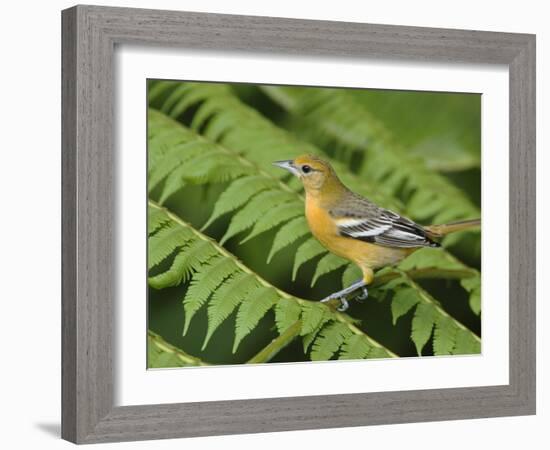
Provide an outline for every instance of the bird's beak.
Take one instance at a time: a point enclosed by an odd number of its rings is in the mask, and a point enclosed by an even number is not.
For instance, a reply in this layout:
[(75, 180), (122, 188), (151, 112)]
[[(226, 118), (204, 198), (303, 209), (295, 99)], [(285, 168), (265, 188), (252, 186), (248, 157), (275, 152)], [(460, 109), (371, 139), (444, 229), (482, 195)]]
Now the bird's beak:
[(273, 165), (277, 166), (290, 172), (294, 175), (299, 177), (300, 175), (299, 171), (298, 170), (294, 164), (293, 160), (284, 160), (282, 161), (277, 161), (273, 162)]

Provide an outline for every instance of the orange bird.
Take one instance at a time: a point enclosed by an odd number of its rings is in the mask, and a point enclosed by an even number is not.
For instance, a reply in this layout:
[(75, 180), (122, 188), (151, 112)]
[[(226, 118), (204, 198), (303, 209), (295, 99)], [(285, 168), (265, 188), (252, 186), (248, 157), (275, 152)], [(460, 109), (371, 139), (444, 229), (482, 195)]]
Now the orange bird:
[(435, 240), (452, 232), (468, 229), (480, 225), (480, 219), (456, 222), (440, 225), (422, 226), (409, 219), (375, 204), (369, 200), (351, 191), (342, 183), (329, 163), (313, 155), (302, 155), (293, 160), (278, 161), (273, 164), (289, 171), (302, 181), (306, 193), (305, 206), (305, 213), (310, 230), (323, 246), (333, 253), (354, 263), (361, 269), (363, 277), (348, 287), (332, 294), (320, 301), (324, 302), (334, 299), (340, 300), (341, 305), (338, 309), (344, 312), (348, 307), (347, 296), (361, 291), (359, 298), (364, 299), (368, 296), (367, 285), (373, 281), (375, 269), (397, 263), (419, 248), (441, 246)]

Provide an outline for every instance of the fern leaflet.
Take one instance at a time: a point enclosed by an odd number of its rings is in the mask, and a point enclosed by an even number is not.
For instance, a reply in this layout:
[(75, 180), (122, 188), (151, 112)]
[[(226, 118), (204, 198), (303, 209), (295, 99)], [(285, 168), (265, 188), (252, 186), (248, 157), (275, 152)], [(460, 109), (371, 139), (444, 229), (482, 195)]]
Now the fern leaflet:
[(215, 291), (208, 305), (208, 328), (202, 349), (206, 347), (213, 333), (221, 324), (238, 306), (249, 293), (260, 286), (254, 275), (244, 272), (239, 272), (230, 277), (220, 288)]
[(300, 216), (293, 219), (281, 227), (275, 236), (270, 252), (267, 259), (268, 264), (274, 256), (281, 250), (285, 248), (297, 240), (309, 234), (310, 232), (304, 217)]
[(277, 293), (274, 288), (264, 286), (248, 294), (242, 301), (237, 314), (236, 323), (236, 330), (235, 339), (233, 347), (233, 353), (235, 353), (242, 339), (251, 332), (265, 315), (274, 305), (278, 299)]
[(333, 322), (323, 328), (319, 333), (319, 335), (313, 344), (311, 355), (311, 359), (315, 361), (325, 361), (331, 359), (345, 341), (353, 336), (353, 332), (341, 323)]
[(229, 186), (220, 196), (210, 217), (201, 229), (205, 229), (218, 218), (227, 213), (236, 210), (244, 205), (255, 195), (265, 190), (276, 186), (276, 181), (261, 175), (250, 175), (238, 179), (229, 185)]
[(308, 261), (322, 254), (327, 254), (327, 251), (315, 238), (311, 237), (299, 246), (295, 256), (295, 260), (293, 268), (292, 279), (295, 280), (298, 271), (301, 266)]
[(366, 338), (361, 335), (354, 335), (347, 339), (343, 344), (340, 352), (339, 359), (364, 359), (368, 357), (370, 352), (373, 348)]
[(313, 286), (321, 276), (338, 269), (347, 264), (348, 264), (348, 261), (335, 255), (331, 253), (327, 253), (323, 258), (322, 257), (317, 265), (316, 270), (311, 282), (311, 286)]

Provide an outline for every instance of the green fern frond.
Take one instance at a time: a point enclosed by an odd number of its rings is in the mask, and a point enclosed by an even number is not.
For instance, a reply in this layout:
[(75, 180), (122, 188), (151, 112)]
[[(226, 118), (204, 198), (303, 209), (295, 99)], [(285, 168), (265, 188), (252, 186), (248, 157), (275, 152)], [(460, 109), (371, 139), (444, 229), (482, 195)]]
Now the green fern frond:
[[(333, 319), (325, 316), (317, 327), (311, 332), (305, 335), (303, 339), (304, 347), (305, 352), (311, 344), (311, 351), (310, 355), (312, 360), (324, 360), (332, 358), (340, 349), (338, 359), (350, 359), (355, 357), (360, 359), (369, 358), (395, 358), (395, 354), (374, 340), (358, 328), (348, 323)], [(369, 346), (369, 351), (365, 353), (362, 351)]]
[[(150, 128), (160, 127), (162, 131), (155, 133), (155, 143), (150, 145), (150, 154), (164, 150), (164, 157), (157, 161), (157, 165), (150, 171), (150, 191), (164, 181), (164, 185), (158, 201), (162, 203), (171, 195), (189, 183), (214, 183), (236, 178), (220, 196), (210, 217), (203, 227), (205, 228), (222, 215), (236, 210), (244, 206), (242, 210), (235, 214), (226, 233), (222, 239), (222, 243), (247, 229), (252, 228), (245, 241), (271, 229), (278, 228), (283, 224), (303, 213), (303, 204), (300, 196), (265, 172), (255, 168), (253, 164), (245, 160), (237, 154), (204, 139), (158, 112), (151, 109), (149, 113)], [(174, 148), (167, 148), (171, 142)], [(159, 138), (166, 135), (164, 141)]]
[(164, 181), (164, 186), (160, 199), (165, 200), (188, 183), (194, 184), (224, 182), (256, 171), (253, 165), (232, 152), (212, 142), (207, 140), (157, 111), (149, 109), (148, 114), (149, 128), (156, 130), (148, 142), (148, 189), (150, 193)]
[[(263, 168), (271, 175), (280, 178), (286, 178), (287, 174), (270, 164), (275, 160), (292, 158), (304, 153), (323, 154), (321, 150), (308, 142), (296, 139), (293, 135), (276, 126), (256, 111), (243, 103), (238, 98), (228, 86), (212, 84), (205, 87), (204, 83), (183, 83), (184, 89), (181, 82), (172, 82), (174, 95), (184, 98), (192, 95), (195, 100), (193, 106), (198, 108), (191, 124), (192, 129), (198, 130), (206, 137), (220, 143), (225, 147), (233, 150)], [(368, 197), (380, 204), (399, 211), (402, 207), (400, 202), (394, 198), (381, 193), (380, 189), (355, 176), (336, 160), (330, 161), (343, 180), (351, 189)], [(161, 99), (151, 103), (153, 107), (163, 110), (170, 110)]]
[[(411, 338), (415, 345), (418, 355), (422, 354), (423, 347), (431, 340), (433, 331), (433, 351), (435, 355), (462, 354), (465, 349), (472, 354), (471, 349), (479, 348), (480, 338), (456, 319), (449, 315), (433, 297), (416, 283), (402, 271), (399, 278), (395, 278), (385, 285), (376, 288), (385, 291), (390, 291), (394, 292), (391, 304), (392, 318), (394, 326), (398, 319), (414, 308), (411, 330)], [(458, 344), (459, 331), (462, 343)]]
[[(240, 343), (254, 328), (260, 320), (269, 310), (274, 309), (276, 327), (281, 336), (296, 327), (296, 337), (303, 335), (304, 345), (309, 339), (316, 348), (315, 355), (322, 355), (327, 353), (326, 345), (330, 345), (325, 334), (317, 331), (330, 322), (343, 331), (339, 333), (345, 338), (355, 334), (363, 335), (374, 346), (382, 349), (379, 357), (396, 356), (356, 327), (353, 319), (346, 315), (338, 312), (323, 304), (293, 297), (278, 290), (247, 267), (216, 242), (195, 229), (172, 213), (149, 200), (150, 215), (158, 215), (153, 210), (161, 211), (165, 216), (161, 221), (167, 224), (150, 239), (156, 236), (165, 230), (180, 229), (187, 239), (175, 255), (169, 268), (149, 280), (157, 287), (168, 287), (186, 280), (190, 280), (183, 301), (185, 314), (184, 321), (184, 335), (187, 331), (191, 320), (201, 307), (207, 305), (208, 326), (203, 348), (207, 345), (217, 329), (237, 308), (235, 341), (233, 346), (234, 352)], [(294, 336), (285, 336), (284, 342), (288, 343)], [(274, 354), (271, 348), (268, 355)]]
[[(243, 169), (239, 170), (234, 180), (220, 196), (210, 217), (202, 228), (205, 228), (222, 215), (230, 212), (234, 213), (228, 228), (220, 241), (223, 244), (232, 237), (250, 229), (243, 242), (271, 229), (290, 231), (283, 226), (296, 218), (294, 225), (297, 231), (289, 237), (279, 233), (273, 243), (270, 253), (271, 257), (278, 251), (298, 238), (309, 234), (302, 216), (303, 212), (303, 200), (300, 196), (274, 178), (229, 150), (207, 141), (184, 127), (151, 108), (149, 114), (150, 127), (161, 127), (162, 131), (154, 134), (156, 140), (154, 145), (150, 144), (150, 152), (155, 153), (161, 147), (166, 155), (157, 162), (156, 168), (151, 171), (150, 176), (155, 187), (164, 181), (164, 186), (159, 199), (161, 203), (173, 193), (185, 186), (186, 183), (215, 182), (219, 180), (212, 174), (218, 170), (223, 172), (228, 166), (228, 157), (235, 164), (243, 164)], [(301, 265), (314, 257), (311, 250), (327, 252), (317, 243), (307, 245), (297, 252), (294, 268), (294, 276)], [(202, 161), (208, 162), (210, 176), (201, 178), (196, 175), (202, 171), (195, 166)], [(327, 273), (328, 267), (322, 267), (319, 275)], [(166, 148), (170, 142), (174, 142), (174, 148)], [(188, 151), (192, 152), (190, 156), (180, 154)], [(168, 136), (164, 141), (158, 136)], [(227, 153), (227, 158), (219, 158)], [(240, 173), (246, 173), (242, 178)]]
[[(473, 349), (480, 348), (481, 339), (478, 336), (442, 309), (436, 301), (428, 294), (424, 291), (420, 291), (424, 303), (418, 303), (417, 310), (422, 305), (427, 305), (433, 309), (432, 318), (434, 330), (433, 343), (433, 350), (435, 355), (475, 353), (467, 349)], [(420, 329), (421, 322), (417, 322), (417, 339), (414, 339), (419, 355), (422, 347), (422, 340), (424, 335)], [(422, 323), (425, 327), (424, 334), (430, 326), (429, 315), (426, 315)], [(457, 340), (459, 332), (466, 351), (462, 349)], [(417, 312), (415, 311), (415, 319)]]

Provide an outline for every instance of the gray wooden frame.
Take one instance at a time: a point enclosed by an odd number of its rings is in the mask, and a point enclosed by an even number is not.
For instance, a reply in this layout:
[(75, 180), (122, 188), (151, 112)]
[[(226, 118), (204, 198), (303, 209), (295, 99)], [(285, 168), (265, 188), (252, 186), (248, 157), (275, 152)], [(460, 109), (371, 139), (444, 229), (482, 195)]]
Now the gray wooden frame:
[[(439, 420), (535, 414), (535, 39), (533, 35), (320, 21), (88, 6), (76, 6), (62, 12), (62, 204), (63, 208), (62, 281), (62, 438), (79, 443), (216, 435)], [(196, 49), (357, 58), (369, 57), (428, 61), (503, 64), (509, 67), (510, 93), (510, 237), (510, 384), (498, 386), (248, 400), (113, 407), (113, 330), (115, 263), (113, 259), (115, 202), (113, 171), (116, 150), (113, 143), (113, 54), (115, 45), (128, 43)]]

